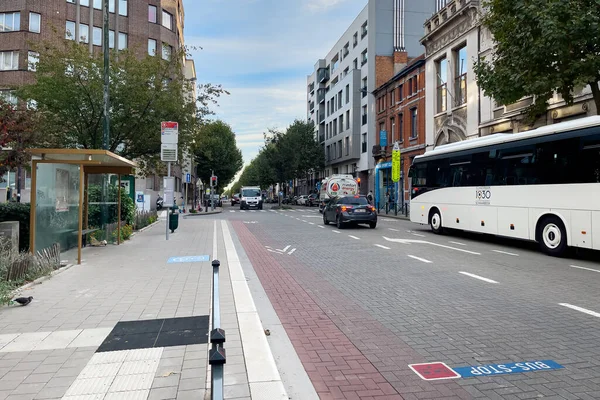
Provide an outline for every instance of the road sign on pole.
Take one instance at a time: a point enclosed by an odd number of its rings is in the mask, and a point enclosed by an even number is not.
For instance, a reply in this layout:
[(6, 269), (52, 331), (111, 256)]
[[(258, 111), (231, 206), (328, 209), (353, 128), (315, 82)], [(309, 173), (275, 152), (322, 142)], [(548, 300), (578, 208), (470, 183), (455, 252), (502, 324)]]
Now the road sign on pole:
[(401, 171), (400, 163), (401, 165), (401, 152), (399, 144), (396, 142), (393, 147), (392, 154), (392, 181), (397, 183), (400, 179)]
[(176, 162), (178, 159), (178, 123), (176, 122), (164, 121), (166, 122), (161, 122), (161, 161), (170, 162)]

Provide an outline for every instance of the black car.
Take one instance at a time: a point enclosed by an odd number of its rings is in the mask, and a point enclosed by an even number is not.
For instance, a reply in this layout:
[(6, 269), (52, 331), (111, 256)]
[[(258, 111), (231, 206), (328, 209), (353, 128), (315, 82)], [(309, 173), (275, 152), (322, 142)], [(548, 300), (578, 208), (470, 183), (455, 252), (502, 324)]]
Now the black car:
[(306, 202), (306, 205), (310, 206), (308, 207), (318, 206), (319, 204), (319, 195), (317, 194), (310, 194)]
[(375, 207), (370, 205), (366, 197), (361, 195), (346, 195), (332, 198), (324, 209), (323, 214), (323, 222), (326, 226), (331, 222), (335, 222), (338, 229), (342, 229), (347, 223), (360, 224), (368, 224), (371, 229), (375, 228), (377, 224), (377, 213)]

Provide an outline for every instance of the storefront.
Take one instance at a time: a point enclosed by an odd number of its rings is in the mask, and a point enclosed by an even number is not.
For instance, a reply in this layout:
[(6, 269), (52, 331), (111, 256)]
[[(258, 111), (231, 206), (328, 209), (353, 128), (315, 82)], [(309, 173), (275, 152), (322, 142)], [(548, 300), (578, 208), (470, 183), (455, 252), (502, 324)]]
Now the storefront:
[(382, 162), (377, 165), (375, 169), (375, 204), (379, 210), (384, 211), (386, 206), (386, 194), (389, 194), (390, 198), (389, 205), (389, 209), (393, 210), (397, 198), (398, 186), (402, 187), (402, 182), (396, 183), (392, 181), (392, 164), (391, 160), (386, 162)]

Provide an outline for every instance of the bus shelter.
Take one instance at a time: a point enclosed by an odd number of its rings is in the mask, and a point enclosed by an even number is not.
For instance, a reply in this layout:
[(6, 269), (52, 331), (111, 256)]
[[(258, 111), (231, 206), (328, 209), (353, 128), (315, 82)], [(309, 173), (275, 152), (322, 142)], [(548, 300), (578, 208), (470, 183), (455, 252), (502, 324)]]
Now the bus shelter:
[(30, 249), (32, 253), (45, 249), (56, 243), (67, 243), (68, 248), (77, 245), (77, 263), (81, 264), (81, 249), (85, 245), (83, 237), (92, 231), (88, 226), (88, 183), (90, 175), (108, 176), (113, 174), (118, 176), (117, 216), (117, 244), (120, 244), (121, 230), (121, 175), (132, 175), (137, 164), (106, 150), (70, 149), (29, 149), (28, 151), (32, 156), (30, 235)]

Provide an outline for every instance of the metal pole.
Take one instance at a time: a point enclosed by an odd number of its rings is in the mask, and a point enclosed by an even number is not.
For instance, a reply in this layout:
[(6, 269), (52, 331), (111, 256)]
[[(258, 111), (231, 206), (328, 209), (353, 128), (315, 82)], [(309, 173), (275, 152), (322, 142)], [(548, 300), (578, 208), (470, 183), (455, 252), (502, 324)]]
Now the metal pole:
[(104, 73), (103, 112), (103, 149), (109, 150), (109, 71), (110, 73), (109, 64), (109, 0), (104, 0), (103, 10), (104, 20), (103, 26), (104, 66)]
[[(169, 240), (169, 209), (167, 206), (166, 211), (166, 240)], [(163, 196), (164, 196), (163, 200), (163, 204), (165, 208), (168, 203), (168, 201), (166, 195), (166, 185), (164, 188)], [(167, 162), (168, 168), (168, 177), (172, 176), (171, 175), (171, 162)]]
[(212, 347), (209, 353), (209, 363), (211, 366), (211, 400), (223, 400), (224, 392), (224, 365), (226, 361), (226, 353), (223, 345), (225, 341), (225, 331), (220, 328), (220, 310), (219, 287), (219, 272), (220, 262), (214, 259), (212, 263), (213, 269), (213, 282), (212, 289), (213, 293), (212, 300), (212, 330), (210, 334), (210, 339)]
[[(212, 177), (211, 180), (211, 197), (210, 201), (211, 207), (211, 211), (214, 211), (214, 187), (212, 183)], [(214, 170), (211, 170), (211, 177), (214, 176)]]

